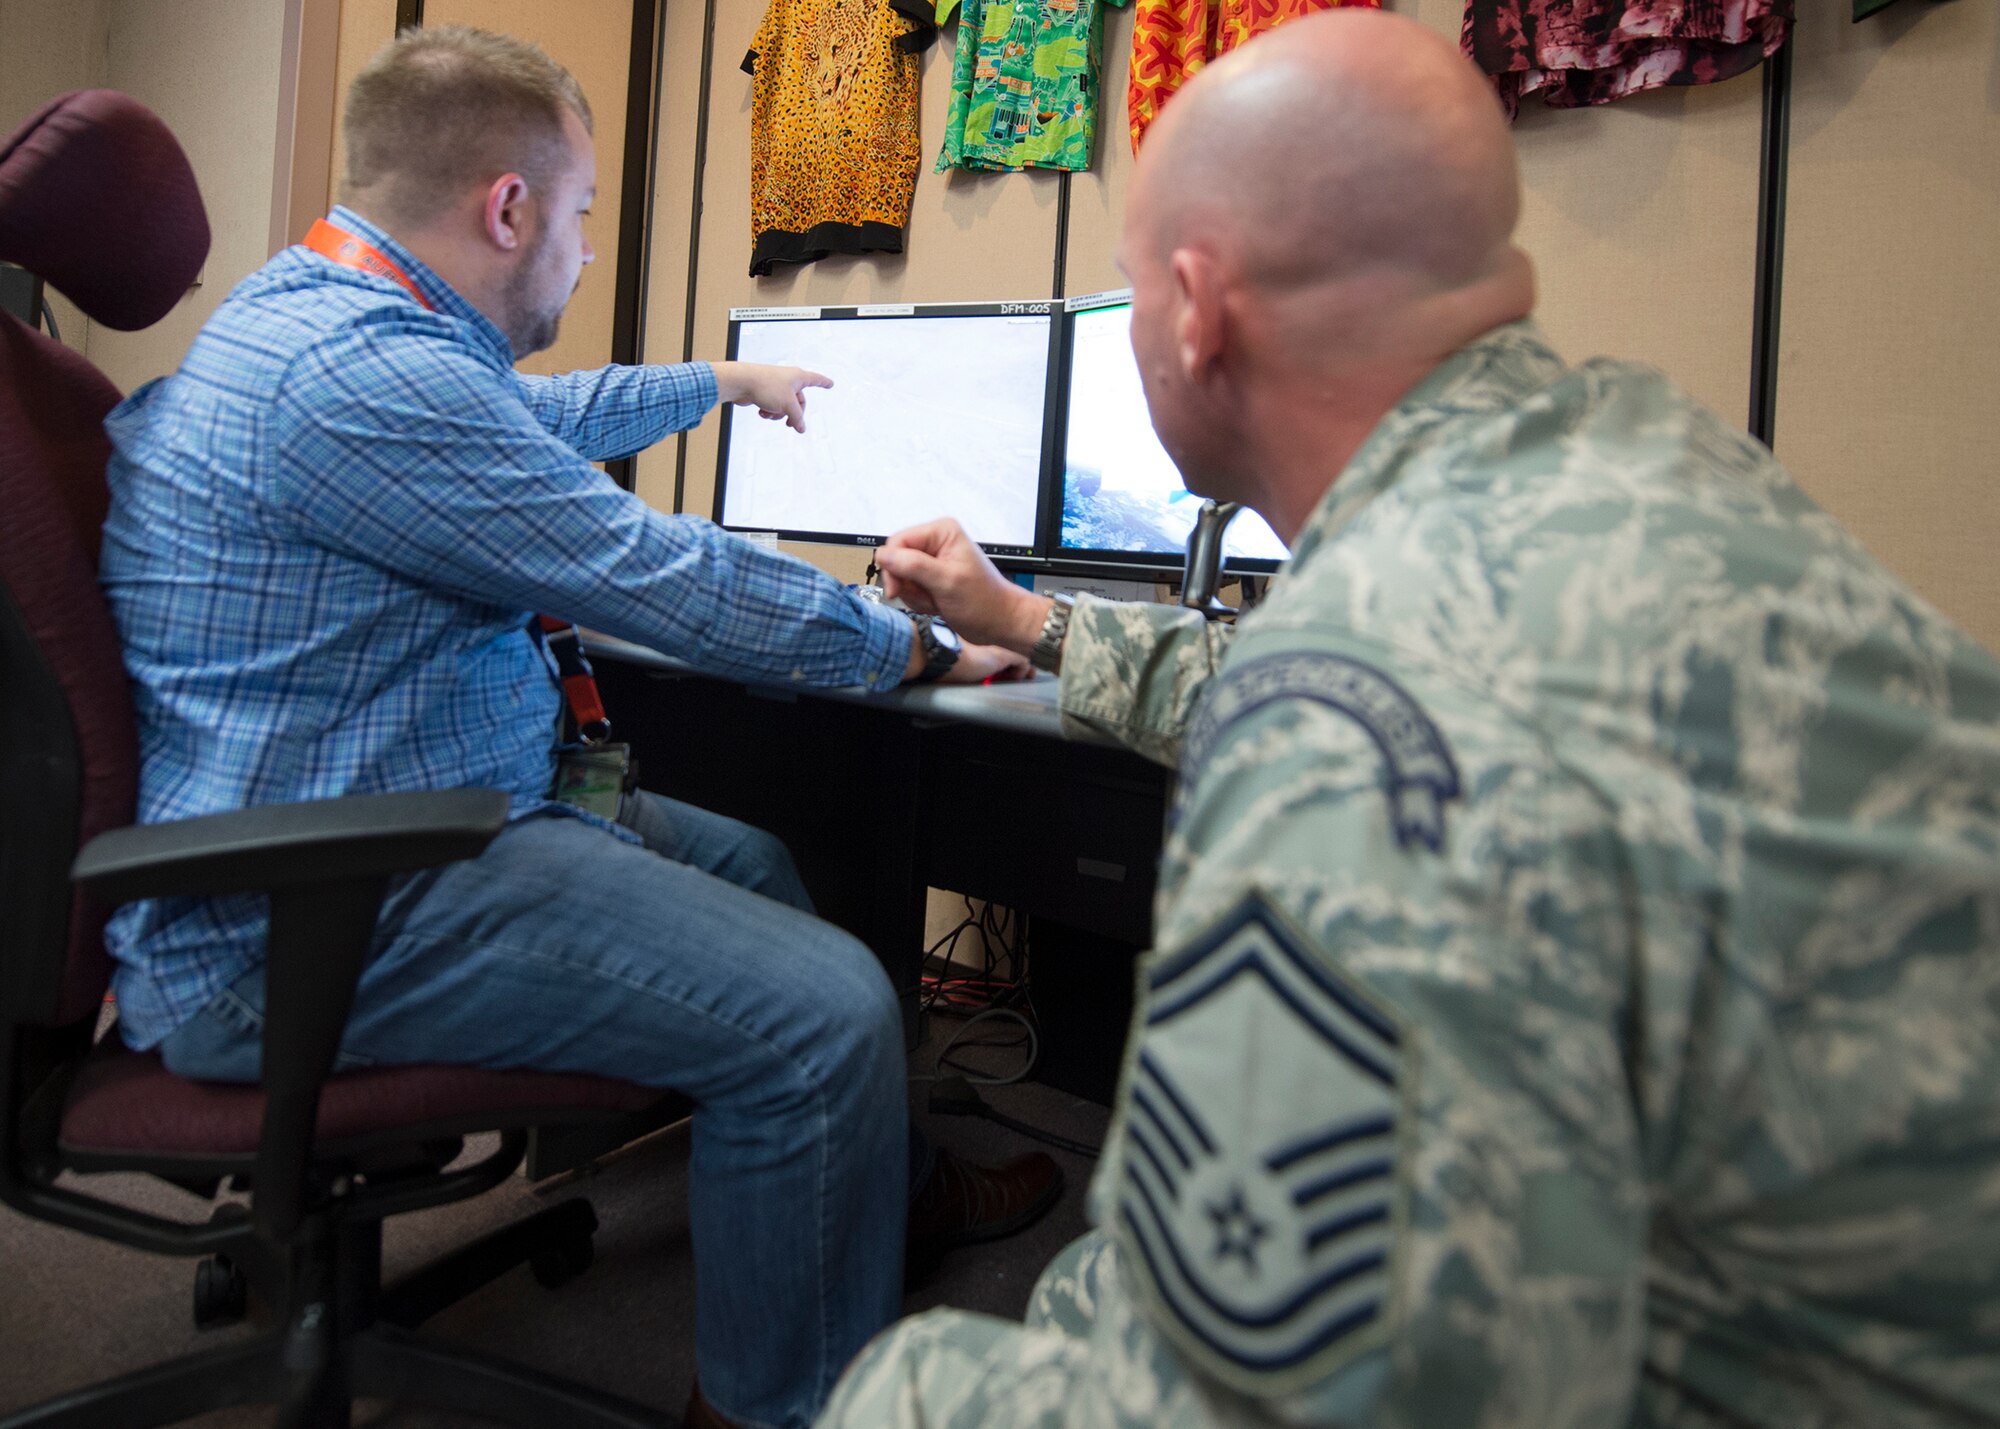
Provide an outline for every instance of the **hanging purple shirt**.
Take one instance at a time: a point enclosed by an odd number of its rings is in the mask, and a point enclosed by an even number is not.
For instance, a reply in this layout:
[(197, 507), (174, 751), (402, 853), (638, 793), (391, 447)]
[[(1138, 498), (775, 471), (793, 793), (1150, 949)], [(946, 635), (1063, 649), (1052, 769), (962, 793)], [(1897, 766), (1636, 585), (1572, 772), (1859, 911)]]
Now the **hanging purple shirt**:
[(1716, 83), (1750, 70), (1782, 45), (1793, 19), (1794, 0), (1469, 0), (1460, 37), (1463, 49), (1492, 77), (1510, 116), (1517, 113), (1522, 100), (1539, 92), (1551, 107), (1580, 107), (1663, 86)]

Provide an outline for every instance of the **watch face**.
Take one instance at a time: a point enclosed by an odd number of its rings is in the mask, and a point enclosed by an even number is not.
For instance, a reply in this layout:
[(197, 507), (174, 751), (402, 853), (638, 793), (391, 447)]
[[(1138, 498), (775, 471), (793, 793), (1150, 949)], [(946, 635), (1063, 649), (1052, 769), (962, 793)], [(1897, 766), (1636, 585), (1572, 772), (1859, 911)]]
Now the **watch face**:
[(955, 654), (961, 652), (963, 643), (961, 637), (941, 618), (935, 618), (930, 625), (930, 631), (938, 646)]

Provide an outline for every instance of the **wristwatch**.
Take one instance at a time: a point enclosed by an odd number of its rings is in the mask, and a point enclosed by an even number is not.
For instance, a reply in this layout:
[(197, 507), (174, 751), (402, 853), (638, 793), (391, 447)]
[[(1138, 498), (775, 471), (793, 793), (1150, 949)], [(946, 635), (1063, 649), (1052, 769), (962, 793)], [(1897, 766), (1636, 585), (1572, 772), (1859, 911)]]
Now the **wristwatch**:
[(925, 664), (912, 682), (919, 684), (935, 682), (956, 664), (962, 651), (962, 639), (941, 617), (925, 614), (911, 614)]
[(1075, 596), (1065, 593), (1052, 595), (1052, 604), (1039, 635), (1028, 653), (1029, 661), (1036, 669), (1059, 673), (1068, 624), (1075, 605)]

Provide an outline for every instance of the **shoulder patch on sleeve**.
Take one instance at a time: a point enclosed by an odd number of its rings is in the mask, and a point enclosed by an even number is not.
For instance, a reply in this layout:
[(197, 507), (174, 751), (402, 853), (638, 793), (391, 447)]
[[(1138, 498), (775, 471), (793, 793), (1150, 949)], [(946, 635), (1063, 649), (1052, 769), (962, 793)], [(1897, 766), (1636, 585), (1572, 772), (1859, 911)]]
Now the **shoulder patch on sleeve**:
[(1435, 853), (1443, 847), (1445, 805), (1462, 795), (1458, 769), (1439, 729), (1409, 693), (1384, 671), (1349, 657), (1313, 652), (1292, 652), (1256, 658), (1224, 672), (1204, 695), (1183, 744), (1180, 776), (1183, 789), (1192, 791), (1205, 764), (1233, 723), (1281, 700), (1305, 700), (1328, 707), (1350, 718), (1367, 732), (1383, 756), (1391, 827), (1400, 848), (1418, 842)]
[(1400, 1015), (1313, 950), (1305, 933), (1254, 891), (1187, 949), (1150, 970), (1140, 1047), (1123, 1086), (1121, 1163), (1111, 1179), (1113, 1227), (1136, 1291), (1153, 1306), (1152, 1319), (1194, 1365), (1241, 1392), (1264, 1396), (1307, 1390), (1381, 1342), (1391, 1325), (1406, 1222), (1407, 1146), (1414, 1114), (1415, 1049)]

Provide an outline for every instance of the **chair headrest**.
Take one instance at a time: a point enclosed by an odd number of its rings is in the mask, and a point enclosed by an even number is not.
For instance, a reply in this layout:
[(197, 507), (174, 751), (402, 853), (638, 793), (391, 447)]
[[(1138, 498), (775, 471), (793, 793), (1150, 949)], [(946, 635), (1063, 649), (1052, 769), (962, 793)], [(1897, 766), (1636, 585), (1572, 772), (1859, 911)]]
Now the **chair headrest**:
[(0, 144), (0, 258), (31, 270), (64, 293), (94, 320), (123, 331), (144, 328), (164, 316), (190, 287), (208, 253), (210, 233), (195, 177), (184, 152), (161, 120), (141, 104), (113, 90), (71, 92), (52, 101)]

